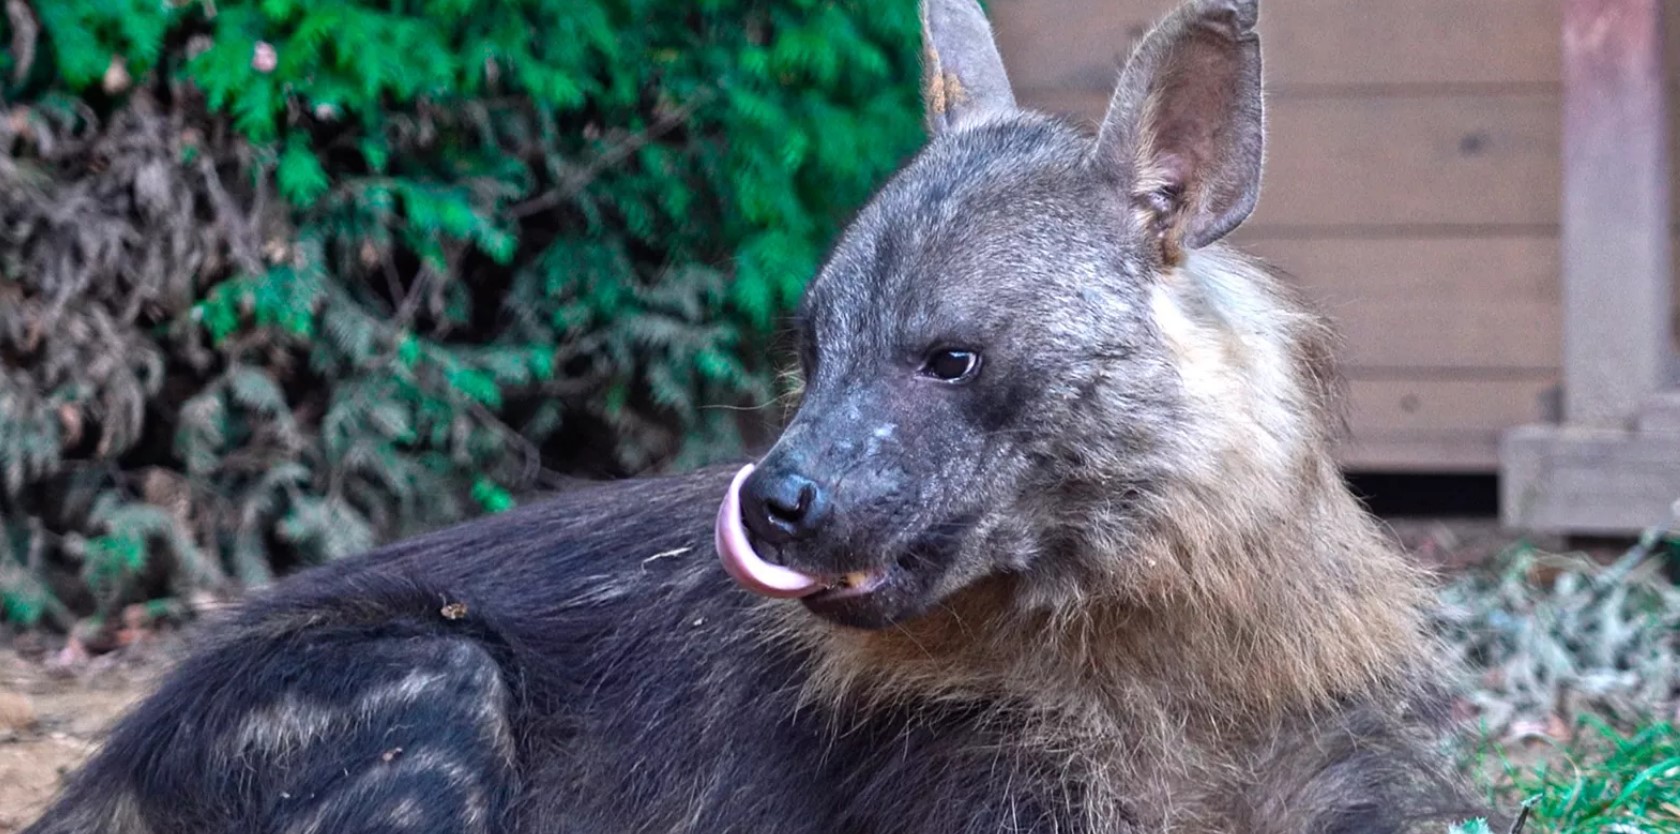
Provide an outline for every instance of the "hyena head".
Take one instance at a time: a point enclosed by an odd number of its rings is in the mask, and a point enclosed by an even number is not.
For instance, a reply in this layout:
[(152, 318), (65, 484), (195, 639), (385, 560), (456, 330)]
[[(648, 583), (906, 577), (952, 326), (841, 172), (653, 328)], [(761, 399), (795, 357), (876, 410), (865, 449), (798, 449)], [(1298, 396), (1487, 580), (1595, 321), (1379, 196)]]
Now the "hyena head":
[(1249, 491), (1256, 477), (1282, 483), (1311, 456), (1313, 351), (1295, 343), (1305, 320), (1254, 263), (1215, 244), (1247, 218), (1257, 199), (1262, 159), (1261, 62), (1255, 0), (1192, 0), (1147, 36), (1127, 64), (1098, 131), (1018, 110), (987, 22), (975, 0), (924, 0), (924, 95), (932, 141), (861, 211), (809, 288), (799, 316), (805, 386), (800, 407), (781, 439), (737, 488), (743, 530), (730, 511), (719, 517), (719, 547), (736, 578), (761, 593), (800, 596), (812, 611), (839, 624), (879, 628), (917, 616), (968, 586), (1000, 579), (1038, 601), (1088, 592), (1092, 581), (1115, 581), (1140, 554), (1132, 544), (1157, 535), (1174, 493)]

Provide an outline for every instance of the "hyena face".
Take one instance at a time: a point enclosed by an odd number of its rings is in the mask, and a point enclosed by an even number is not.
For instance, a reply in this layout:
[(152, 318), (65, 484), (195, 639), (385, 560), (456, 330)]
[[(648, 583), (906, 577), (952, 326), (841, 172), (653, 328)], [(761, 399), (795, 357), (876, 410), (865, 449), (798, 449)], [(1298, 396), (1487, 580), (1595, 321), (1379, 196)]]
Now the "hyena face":
[(929, 146), (863, 210), (812, 284), (800, 315), (805, 394), (797, 415), (778, 443), (738, 487), (739, 524), (730, 505), (719, 519), (719, 550), (738, 580), (763, 593), (802, 597), (812, 611), (843, 624), (877, 628), (918, 615), (962, 587), (999, 574), (1065, 576), (1059, 519), (1078, 501), (1121, 504), (1148, 490), (1183, 407), (1182, 383), (1153, 309), (1153, 285), (1190, 251), (1218, 240), (1246, 217), (1256, 198), (1261, 153), (1260, 72), (1254, 0), (1196, 0), (1147, 37), (1123, 73), (1109, 113), (1096, 136), (1065, 123), (1017, 110), (988, 26), (974, 0), (927, 0), (923, 6)]

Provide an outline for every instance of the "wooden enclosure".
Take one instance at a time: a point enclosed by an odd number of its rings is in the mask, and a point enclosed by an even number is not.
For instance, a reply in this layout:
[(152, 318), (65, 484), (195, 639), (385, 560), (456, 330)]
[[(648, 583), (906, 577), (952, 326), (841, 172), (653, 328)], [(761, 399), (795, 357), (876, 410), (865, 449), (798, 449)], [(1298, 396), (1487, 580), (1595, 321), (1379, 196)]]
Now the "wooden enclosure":
[[(1343, 454), (1352, 471), (1498, 472), (1501, 435), (1515, 426), (1556, 423), (1563, 415), (1564, 328), (1562, 230), (1564, 87), (1562, 32), (1568, 3), (1624, 4), (1629, 0), (1266, 0), (1261, 21), (1268, 86), (1268, 161), (1259, 208), (1236, 240), (1294, 274), (1340, 326), (1351, 393), (1353, 437)], [(1019, 98), (1030, 107), (1099, 119), (1120, 65), (1137, 38), (1176, 0), (992, 0), (988, 5)], [(1660, 74), (1668, 88), (1680, 83), (1680, 10), (1675, 10), (1662, 33), (1670, 59)]]

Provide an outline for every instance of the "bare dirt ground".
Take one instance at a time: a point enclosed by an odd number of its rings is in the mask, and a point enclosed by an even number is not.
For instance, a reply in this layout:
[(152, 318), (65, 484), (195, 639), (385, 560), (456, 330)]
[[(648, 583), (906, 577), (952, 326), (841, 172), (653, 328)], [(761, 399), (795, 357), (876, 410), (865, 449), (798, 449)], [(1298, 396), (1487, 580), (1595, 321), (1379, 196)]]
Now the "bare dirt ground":
[(141, 643), (92, 659), (63, 651), (64, 640), (0, 639), (0, 834), (14, 834), (33, 821), (60, 786), (62, 777), (94, 750), (109, 725), (146, 692), (179, 653), (179, 637), (153, 637)]
[[(64, 776), (94, 750), (107, 727), (146, 692), (181, 654), (185, 640), (181, 634), (154, 635), (118, 651), (92, 658), (65, 651), (63, 638), (19, 637), (9, 641), (0, 634), (0, 834), (16, 834), (33, 821), (58, 789)], [(1399, 540), (1423, 561), (1449, 569), (1490, 558), (1511, 541), (1489, 521), (1404, 521), (1390, 524)]]

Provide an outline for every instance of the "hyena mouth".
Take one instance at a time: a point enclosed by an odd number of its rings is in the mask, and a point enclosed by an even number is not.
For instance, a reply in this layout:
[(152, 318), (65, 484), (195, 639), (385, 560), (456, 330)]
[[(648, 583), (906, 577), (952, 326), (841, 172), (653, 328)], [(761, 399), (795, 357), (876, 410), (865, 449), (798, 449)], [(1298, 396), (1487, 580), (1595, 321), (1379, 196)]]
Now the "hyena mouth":
[(758, 555), (752, 544), (742, 521), (739, 494), (741, 486), (754, 467), (749, 463), (735, 476), (719, 509), (715, 525), (714, 543), (726, 572), (738, 583), (750, 591), (766, 596), (781, 598), (802, 598), (821, 592), (827, 585), (820, 578), (768, 562)]
[(829, 577), (811, 575), (766, 561), (757, 553), (741, 520), (739, 492), (742, 483), (755, 467), (749, 464), (736, 475), (719, 509), (715, 527), (715, 545), (726, 572), (747, 590), (766, 596), (781, 598), (800, 598), (811, 604), (835, 603), (863, 598), (886, 587), (895, 566), (886, 566)]
[(847, 601), (862, 599), (882, 590), (888, 585), (890, 578), (890, 568), (877, 568), (872, 570), (849, 573), (826, 582), (824, 587), (804, 597), (802, 601), (820, 613), (824, 610), (824, 606), (847, 603)]

